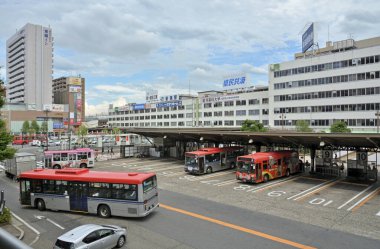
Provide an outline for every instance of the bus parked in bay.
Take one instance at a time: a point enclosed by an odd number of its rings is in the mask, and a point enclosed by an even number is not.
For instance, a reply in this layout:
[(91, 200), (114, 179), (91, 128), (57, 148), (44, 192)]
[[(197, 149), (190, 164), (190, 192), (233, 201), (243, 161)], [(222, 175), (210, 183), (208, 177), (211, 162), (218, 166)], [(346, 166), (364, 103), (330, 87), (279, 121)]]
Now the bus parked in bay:
[(141, 217), (146, 216), (158, 207), (157, 179), (154, 173), (107, 172), (101, 171), (91, 171), (88, 169), (66, 168), (57, 170), (51, 169), (35, 169), (30, 171), (22, 172), (19, 177), (20, 183), (20, 201), (22, 205), (28, 205), (33, 206), (42, 211), (46, 209), (69, 211), (77, 211), (100, 215), (100, 217), (107, 218), (112, 215), (116, 216), (131, 217)]
[(226, 169), (236, 168), (236, 158), (239, 156), (244, 154), (244, 148), (240, 146), (231, 146), (233, 147), (211, 148), (203, 148), (199, 150), (185, 153), (185, 171), (194, 174), (199, 174), (210, 173)]
[(298, 152), (294, 151), (276, 151), (272, 152), (259, 152), (247, 155), (237, 157), (237, 162), (238, 166), (236, 174), (236, 178), (241, 181), (255, 183), (266, 182), (269, 180), (281, 177), (300, 172), (301, 168)]
[(74, 150), (64, 150), (44, 151), (44, 162), (45, 168), (51, 168), (58, 169), (70, 167), (77, 168), (83, 168), (94, 167), (95, 163), (95, 153), (93, 149), (87, 148), (79, 148)]

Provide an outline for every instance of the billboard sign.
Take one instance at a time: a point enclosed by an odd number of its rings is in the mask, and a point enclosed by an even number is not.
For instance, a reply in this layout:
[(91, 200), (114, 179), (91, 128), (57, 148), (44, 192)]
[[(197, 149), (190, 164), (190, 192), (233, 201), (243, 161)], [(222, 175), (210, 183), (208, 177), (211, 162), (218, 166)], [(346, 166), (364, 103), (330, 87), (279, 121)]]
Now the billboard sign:
[(302, 53), (305, 53), (314, 43), (314, 23), (312, 23), (302, 36)]
[(77, 93), (81, 92), (81, 86), (73, 85), (69, 85), (69, 92), (72, 93)]
[(63, 129), (64, 128), (64, 124), (62, 123), (53, 123), (53, 129)]
[(246, 73), (241, 73), (237, 74), (226, 76), (223, 79), (223, 88), (229, 89), (245, 87), (248, 83), (248, 77)]
[(145, 104), (137, 104), (133, 105), (133, 110), (144, 110), (145, 108)]
[(238, 100), (240, 99), (239, 95), (230, 95), (226, 96), (222, 95), (211, 95), (201, 99), (202, 103), (218, 102), (223, 101), (231, 101)]
[(156, 104), (156, 108), (160, 108), (173, 107), (180, 106), (182, 105), (182, 101), (175, 101), (171, 102), (166, 102), (158, 103)]
[(65, 106), (61, 104), (44, 104), (43, 106), (43, 110), (46, 110), (54, 112), (64, 112), (64, 108)]
[(69, 77), (68, 80), (68, 84), (71, 85), (76, 85), (81, 86), (81, 78), (77, 77)]
[(158, 97), (158, 90), (148, 90), (150, 91), (146, 91), (146, 101), (149, 102), (157, 101)]

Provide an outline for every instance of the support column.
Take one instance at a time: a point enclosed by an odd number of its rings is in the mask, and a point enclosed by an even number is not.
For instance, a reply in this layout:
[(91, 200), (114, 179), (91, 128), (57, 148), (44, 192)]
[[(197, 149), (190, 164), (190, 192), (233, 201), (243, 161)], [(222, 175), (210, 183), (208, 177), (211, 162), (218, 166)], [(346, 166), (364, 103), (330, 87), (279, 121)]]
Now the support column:
[(311, 164), (311, 173), (314, 173), (315, 171), (315, 163), (316, 149), (317, 148), (313, 147), (311, 148), (310, 148)]

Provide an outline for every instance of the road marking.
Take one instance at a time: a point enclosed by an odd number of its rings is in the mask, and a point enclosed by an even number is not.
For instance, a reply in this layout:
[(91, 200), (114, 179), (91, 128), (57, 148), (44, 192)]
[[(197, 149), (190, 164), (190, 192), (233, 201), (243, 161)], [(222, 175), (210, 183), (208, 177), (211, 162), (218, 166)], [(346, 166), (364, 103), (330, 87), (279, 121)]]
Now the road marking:
[[(169, 169), (173, 169), (184, 168), (181, 166), (169, 166), (171, 167), (161, 168), (154, 170), (156, 172), (164, 171)], [(139, 170), (141, 170), (140, 168)]]
[(287, 198), (289, 200), (294, 198), (298, 196), (308, 192), (315, 189), (320, 187), (329, 183), (337, 180), (338, 179), (334, 179), (326, 182), (324, 182), (313, 187), (305, 190), (295, 195), (291, 196)]
[(227, 172), (213, 173), (209, 175), (192, 178), (191, 180), (188, 181), (195, 181), (211, 178), (220, 176), (230, 174), (233, 172), (229, 171)]
[(327, 183), (324, 185), (316, 189), (302, 195), (294, 199), (295, 200), (301, 200), (310, 195), (316, 192), (317, 192), (321, 191), (338, 183), (340, 182), (338, 181), (332, 181), (334, 182)]
[(160, 203), (160, 207), (161, 207), (168, 210), (186, 215), (192, 217), (202, 220), (206, 221), (226, 227), (239, 231), (254, 235), (260, 237), (279, 243), (285, 244), (291, 246), (298, 248), (305, 249), (315, 249), (317, 248), (305, 245), (292, 241), (278, 237), (267, 234), (259, 231), (247, 228), (230, 223), (219, 220), (188, 211), (181, 209), (173, 207)]
[(44, 216), (42, 216), (34, 215), (35, 218), (40, 220), (45, 219), (49, 222), (61, 229), (63, 230), (66, 229), (54, 221)]
[(372, 185), (371, 185), (359, 193), (343, 204), (336, 209), (340, 209), (342, 208), (355, 199), (359, 196), (361, 195), (372, 187)]
[(226, 181), (219, 183), (213, 185), (220, 187), (218, 186), (223, 186), (235, 183), (237, 183), (237, 180), (235, 179), (227, 181)]
[(354, 205), (347, 209), (347, 211), (348, 211), (352, 210), (353, 212), (355, 211), (367, 202), (373, 198), (376, 194), (380, 192), (380, 187), (377, 188), (365, 196), (357, 202)]
[(11, 210), (11, 214), (21, 222), (35, 233), (38, 235), (40, 235), (40, 232), (32, 226), (29, 224), (24, 220), (18, 216), (13, 212)]
[(293, 176), (293, 177), (285, 179), (272, 182), (266, 184), (262, 186), (257, 187), (249, 190), (246, 191), (248, 192), (257, 192), (265, 189), (268, 188), (282, 184), (288, 181), (292, 181), (298, 178), (300, 176)]

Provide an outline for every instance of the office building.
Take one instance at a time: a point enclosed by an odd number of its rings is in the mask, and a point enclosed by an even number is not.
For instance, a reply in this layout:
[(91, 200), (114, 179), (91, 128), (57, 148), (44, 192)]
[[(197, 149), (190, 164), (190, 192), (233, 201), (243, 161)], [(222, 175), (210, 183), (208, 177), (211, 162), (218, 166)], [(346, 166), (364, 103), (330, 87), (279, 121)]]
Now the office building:
[(6, 45), (6, 52), (7, 60), (6, 64), (7, 70), (6, 80), (7, 84), (7, 102), (12, 103), (24, 103), (31, 106), (30, 108), (38, 110), (42, 110), (44, 104), (52, 104), (52, 85), (53, 63), (53, 42), (52, 31), (50, 27), (45, 27), (28, 23), (7, 40)]

